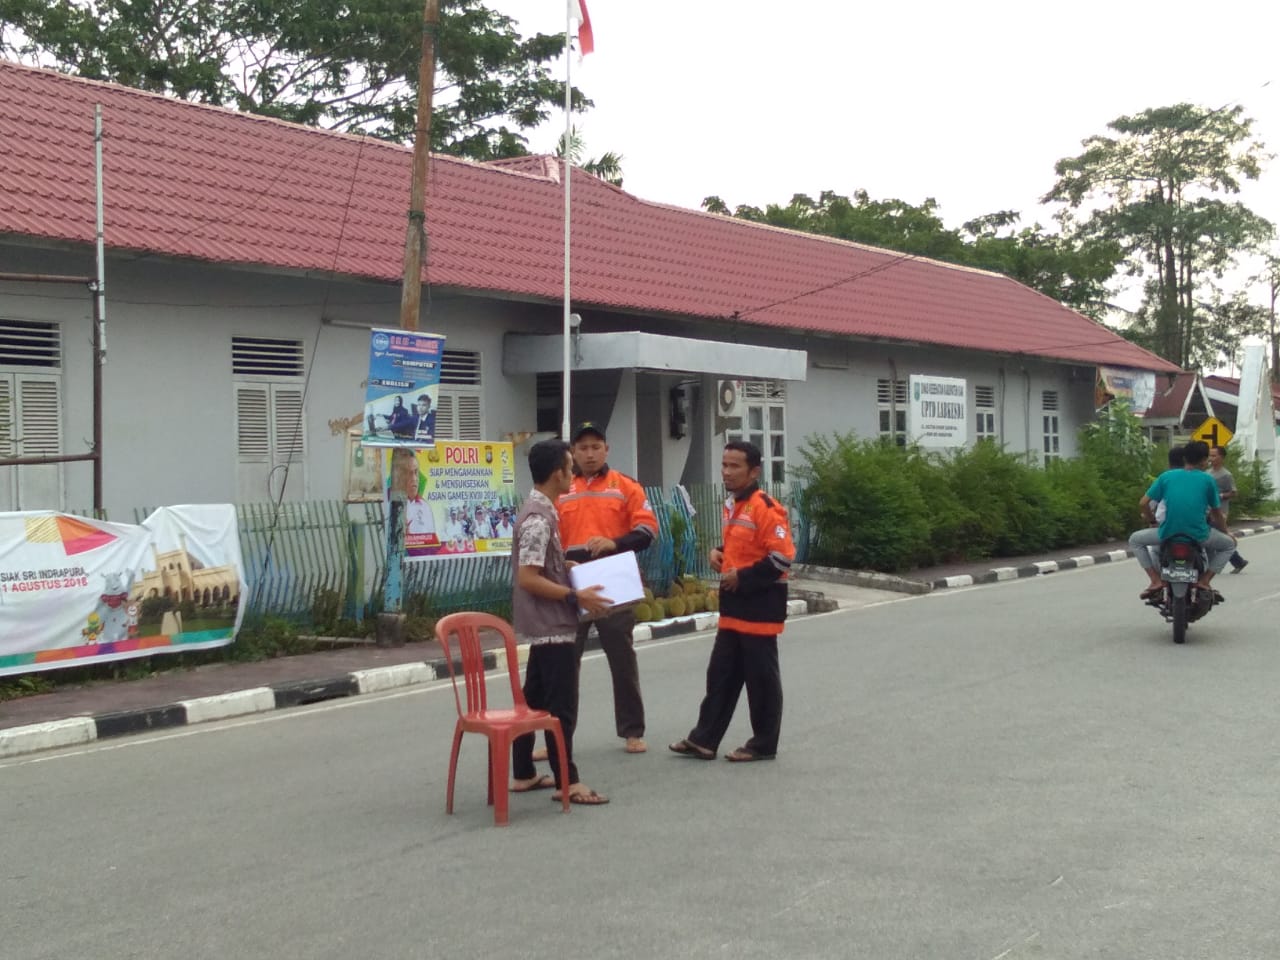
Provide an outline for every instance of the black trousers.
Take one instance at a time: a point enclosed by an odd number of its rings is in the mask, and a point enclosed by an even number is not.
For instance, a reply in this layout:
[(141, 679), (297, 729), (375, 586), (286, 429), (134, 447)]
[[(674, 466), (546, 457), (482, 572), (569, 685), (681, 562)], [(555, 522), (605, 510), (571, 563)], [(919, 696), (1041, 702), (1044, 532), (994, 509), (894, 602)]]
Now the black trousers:
[[(579, 699), (578, 666), (574, 643), (563, 642), (531, 645), (529, 653), (523, 690), (526, 701), (530, 707), (546, 710), (561, 721), (567, 754), (568, 785), (579, 782), (578, 770), (572, 759), (574, 730), (576, 726)], [(516, 738), (512, 745), (512, 777), (518, 780), (530, 780), (537, 772), (532, 756), (537, 734), (529, 733)], [(566, 783), (561, 775), (562, 765), (554, 737), (547, 735), (546, 740), (549, 762), (558, 788), (564, 789)]]
[(776, 754), (780, 732), (783, 702), (777, 636), (759, 636), (722, 628), (717, 633), (706, 672), (706, 693), (700, 708), (697, 724), (687, 737), (693, 744), (716, 751), (730, 724), (742, 689), (746, 688), (753, 735), (746, 745), (749, 749), (764, 755)]
[(642, 738), (645, 731), (645, 717), (638, 672), (638, 664), (633, 641), (634, 611), (626, 610), (579, 626), (576, 637), (577, 660), (580, 664), (590, 628), (594, 623), (609, 665), (612, 678), (616, 734), (623, 738)]

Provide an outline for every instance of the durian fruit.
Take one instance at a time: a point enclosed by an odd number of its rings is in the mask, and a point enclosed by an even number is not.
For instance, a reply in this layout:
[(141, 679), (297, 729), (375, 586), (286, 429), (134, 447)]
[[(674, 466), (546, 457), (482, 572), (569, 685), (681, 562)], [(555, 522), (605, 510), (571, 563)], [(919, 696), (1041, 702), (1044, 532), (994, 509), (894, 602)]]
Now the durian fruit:
[(685, 599), (687, 608), (686, 612), (691, 614), (700, 612), (705, 609), (706, 600), (704, 595), (698, 594), (686, 595)]
[(682, 597), (676, 596), (667, 601), (667, 612), (670, 617), (679, 617), (685, 615), (687, 609), (685, 600)]
[(709, 593), (707, 599), (707, 609), (710, 611), (715, 612), (719, 610), (719, 595), (717, 591), (716, 593)]
[(674, 598), (680, 596), (684, 593), (684, 586), (678, 581), (673, 581), (670, 586), (668, 592), (668, 596)]
[(645, 601), (650, 603), (656, 598), (651, 588), (646, 587), (643, 593)]
[(648, 622), (654, 620), (654, 613), (651, 604), (647, 602), (637, 603), (633, 610), (636, 622)]

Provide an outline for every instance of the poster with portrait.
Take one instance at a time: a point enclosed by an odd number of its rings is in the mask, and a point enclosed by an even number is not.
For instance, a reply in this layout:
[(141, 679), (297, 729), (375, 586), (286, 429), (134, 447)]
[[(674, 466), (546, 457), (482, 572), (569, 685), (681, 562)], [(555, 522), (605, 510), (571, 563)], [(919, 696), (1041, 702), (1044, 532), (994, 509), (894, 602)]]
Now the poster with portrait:
[(406, 558), (413, 560), (439, 559), (453, 556), (510, 554), (517, 509), (513, 445), (508, 442), (480, 442), (440, 441), (429, 450), (384, 450), (388, 501), (393, 490), (405, 493), (405, 536)]
[(445, 339), (443, 335), (393, 329), (371, 329), (369, 371), (361, 442), (365, 446), (418, 448), (431, 446), (434, 442), (439, 386)]

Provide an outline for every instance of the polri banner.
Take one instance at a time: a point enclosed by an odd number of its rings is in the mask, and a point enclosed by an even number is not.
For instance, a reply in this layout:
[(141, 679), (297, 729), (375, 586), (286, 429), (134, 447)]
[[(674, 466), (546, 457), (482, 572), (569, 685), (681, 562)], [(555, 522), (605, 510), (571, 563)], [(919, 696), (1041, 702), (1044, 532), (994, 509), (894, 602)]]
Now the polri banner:
[(966, 445), (968, 420), (966, 400), (967, 385), (964, 379), (919, 375), (911, 375), (909, 379), (908, 434), (910, 441), (926, 449), (958, 448)]
[(227, 645), (233, 641), (241, 622), (244, 579), (235, 507), (228, 504), (175, 506), (157, 509), (139, 525), (117, 524), (54, 512), (0, 512), (0, 676)]
[(385, 451), (384, 475), (388, 477), (387, 499), (393, 489), (406, 494), (405, 538), (406, 558), (422, 560), (464, 555), (509, 555), (517, 510), (513, 444), (507, 443), (440, 441), (432, 449)]
[(372, 329), (371, 348), (364, 415), (363, 445), (414, 448), (431, 446), (434, 442), (439, 385), (445, 338), (441, 335), (391, 329)]

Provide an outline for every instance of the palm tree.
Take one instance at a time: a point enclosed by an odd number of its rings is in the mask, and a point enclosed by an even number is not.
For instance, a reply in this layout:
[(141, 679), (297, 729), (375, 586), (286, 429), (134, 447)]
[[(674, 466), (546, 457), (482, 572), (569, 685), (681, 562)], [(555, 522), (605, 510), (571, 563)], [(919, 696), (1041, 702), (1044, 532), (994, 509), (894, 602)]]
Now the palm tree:
[[(568, 158), (571, 163), (584, 171), (617, 187), (621, 187), (623, 183), (622, 155), (609, 151), (597, 158), (593, 158), (583, 162), (582, 158), (585, 148), (584, 141), (574, 125), (568, 133)], [(565, 136), (562, 134), (556, 149), (556, 156), (565, 157)]]

